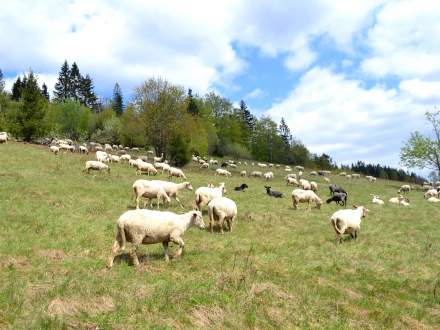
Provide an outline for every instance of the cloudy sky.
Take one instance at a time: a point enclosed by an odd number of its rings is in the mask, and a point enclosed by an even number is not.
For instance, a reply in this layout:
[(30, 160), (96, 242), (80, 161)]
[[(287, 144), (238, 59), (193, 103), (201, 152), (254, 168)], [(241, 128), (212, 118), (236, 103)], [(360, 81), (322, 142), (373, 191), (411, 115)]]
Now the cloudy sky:
[(116, 80), (128, 99), (135, 86), (149, 77), (162, 77), (193, 90), (200, 95), (213, 90), (236, 102), (243, 98), (256, 115), (270, 115), (275, 121), (284, 117), (295, 135), (305, 143), (312, 152), (327, 152), (339, 163), (348, 163), (357, 160), (399, 166), (399, 148), (413, 130), (430, 133), (422, 115), (440, 102), (440, 0), (391, 1), (373, 0), (311, 0), (307, 1), (239, 0), (207, 1), (135, 0), (117, 1), (70, 0), (0, 1), (0, 67), (4, 73), (9, 87), (18, 75), (31, 68), (52, 89), (62, 61), (77, 62), (82, 73), (89, 73), (94, 80), (97, 92), (103, 96), (109, 96)]

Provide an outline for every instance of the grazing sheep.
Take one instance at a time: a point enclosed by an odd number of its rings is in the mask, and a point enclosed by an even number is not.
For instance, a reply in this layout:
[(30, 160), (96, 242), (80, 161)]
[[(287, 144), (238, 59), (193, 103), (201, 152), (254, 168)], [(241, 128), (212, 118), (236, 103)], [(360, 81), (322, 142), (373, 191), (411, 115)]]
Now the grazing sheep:
[(371, 176), (365, 176), (366, 179), (370, 182), (376, 182), (377, 180), (375, 177)]
[(331, 181), (328, 177), (324, 177), (324, 181), (328, 183)]
[(429, 190), (424, 194), (424, 198), (427, 199), (431, 197), (439, 197), (439, 194), (437, 190), (435, 189), (431, 189)]
[(112, 162), (119, 163), (120, 161), (120, 157), (116, 155), (109, 155), (109, 161)]
[(56, 156), (59, 152), (59, 147), (55, 146), (50, 146), (50, 148), (49, 148), (51, 152), (53, 152)]
[(439, 199), (435, 197), (431, 197), (426, 200), (429, 202), (436, 203), (440, 202), (440, 199)]
[(297, 176), (295, 173), (290, 173), (288, 174), (283, 178), (287, 180), (287, 178), (292, 177), (290, 178), (295, 178), (296, 180)]
[(296, 168), (294, 169), (300, 171), (304, 171), (304, 167), (302, 166), (296, 165), (298, 166), (293, 167)]
[(250, 175), (252, 177), (262, 177), (262, 175), (263, 175), (261, 171), (252, 171)]
[(228, 165), (233, 168), (237, 168), (237, 165), (232, 163)]
[(165, 172), (169, 172), (171, 167), (169, 164), (162, 162), (156, 162), (155, 164), (154, 162), (154, 167), (159, 170), (160, 168), (162, 171), (162, 175)]
[(215, 176), (224, 176), (229, 177), (233, 174), (227, 170), (223, 169), (219, 168), (221, 169), (217, 169), (215, 173)]
[(320, 209), (321, 205), (322, 205), (322, 201), (313, 191), (309, 190), (298, 189), (294, 189), (292, 192), (292, 198), (293, 206), (295, 210), (298, 208), (299, 203), (303, 203), (307, 202), (308, 206), (307, 207), (309, 210), (310, 206), (310, 202), (314, 202), (317, 208)]
[(342, 240), (342, 235), (349, 234), (352, 238), (356, 239), (360, 228), (361, 219), (367, 215), (369, 211), (368, 209), (362, 206), (356, 207), (354, 210), (341, 210), (337, 211), (331, 216), (330, 221), (336, 235), (336, 238), (341, 244)]
[(137, 166), (136, 175), (139, 175), (143, 173), (144, 172), (146, 172), (148, 176), (157, 174), (157, 171), (151, 163), (142, 162), (144, 161), (138, 159), (137, 161), (136, 168)]
[(310, 183), (311, 190), (315, 192), (318, 190), (318, 184), (316, 182), (312, 181)]
[(184, 208), (181, 202), (178, 197), (178, 192), (181, 190), (186, 189), (191, 191), (194, 189), (193, 188), (190, 182), (175, 183), (173, 182), (158, 180), (151, 180), (151, 182), (161, 184), (164, 189), (166, 193), (170, 198), (174, 198), (179, 204), (181, 208)]
[(374, 195), (372, 201), (372, 203), (380, 205), (384, 205), (384, 201), (380, 199), (380, 197), (376, 195)]
[(346, 206), (347, 201), (348, 197), (347, 193), (341, 192), (335, 192), (330, 198), (326, 200), (327, 205), (328, 204), (332, 202), (334, 202), (339, 205)]
[(351, 174), (347, 174), (346, 177), (347, 179), (351, 179), (352, 178)]
[(291, 177), (287, 177), (286, 181), (286, 185), (294, 185), (299, 186), (299, 185), (298, 181), (295, 178)]
[(83, 172), (86, 171), (88, 175), (90, 172), (90, 170), (96, 170), (98, 171), (107, 170), (108, 173), (110, 173), (110, 168), (105, 164), (101, 162), (97, 161), (87, 161), (84, 169)]
[(96, 151), (96, 157), (97, 161), (103, 162), (107, 162), (109, 158), (108, 154), (106, 152), (102, 151), (98, 151), (100, 150)]
[(228, 225), (229, 231), (232, 232), (233, 224), (237, 215), (237, 207), (235, 202), (228, 198), (224, 197), (216, 197), (209, 202), (207, 206), (208, 208), (208, 214), (210, 222), (209, 224), (209, 228), (212, 234), (213, 230), (214, 221), (218, 221), (220, 227), (220, 231), (223, 235), (223, 229), (224, 221), (226, 220)]
[(0, 132), (0, 143), (6, 143), (9, 138), (8, 133), (6, 132)]
[(79, 146), (79, 151), (80, 153), (89, 154), (89, 151), (87, 147), (83, 146)]
[(121, 156), (120, 157), (120, 161), (128, 161), (128, 163), (131, 159), (131, 156), (129, 154), (125, 154)]
[(309, 181), (305, 179), (300, 179), (299, 182), (299, 186), (304, 190), (312, 190), (312, 189), (311, 185)]
[(186, 230), (192, 226), (196, 226), (202, 229), (206, 228), (200, 211), (191, 211), (184, 214), (177, 214), (172, 212), (168, 212), (148, 210), (129, 210), (122, 214), (117, 222), (117, 229), (116, 236), (107, 264), (108, 269), (113, 266), (114, 259), (119, 250), (125, 250), (126, 246), (126, 242), (130, 242), (135, 246), (131, 254), (135, 268), (140, 265), (137, 255), (137, 250), (141, 244), (149, 244), (162, 243), (164, 248), (165, 260), (169, 262), (168, 246), (170, 241), (180, 246), (175, 255), (175, 257), (181, 256), (185, 244), (181, 237), (182, 237)]
[(199, 211), (203, 205), (207, 204), (213, 199), (216, 197), (222, 197), (226, 190), (225, 189), (225, 185), (223, 182), (219, 184), (219, 187), (200, 187), (196, 190), (195, 195), (195, 201), (196, 207)]
[(269, 181), (273, 179), (274, 177), (274, 176), (273, 172), (265, 172), (267, 173), (263, 173), (265, 174), (263, 175), (267, 182), (268, 181)]
[(276, 191), (272, 191), (270, 186), (264, 186), (266, 190), (267, 195), (273, 197), (277, 198), (281, 198), (283, 197), (283, 193), (281, 192)]
[(209, 163), (203, 162), (200, 167), (201, 168), (205, 168), (205, 169), (209, 168)]
[(244, 183), (239, 186), (234, 188), (235, 191), (245, 191), (246, 188), (247, 190), (248, 186), (248, 185)]
[(257, 166), (261, 168), (265, 168), (268, 166), (266, 164), (262, 163), (258, 163)]
[(209, 164), (214, 165), (218, 165), (218, 161), (213, 159), (210, 159), (209, 162)]
[(107, 144), (105, 144), (104, 149), (106, 152), (109, 151), (113, 151), (113, 149), (111, 145)]
[(311, 171), (310, 174), (312, 176), (317, 176), (318, 174), (318, 172), (316, 171)]
[(75, 151), (75, 147), (74, 146), (69, 144), (62, 143), (58, 146), (60, 150), (64, 150), (68, 151), (73, 152)]
[(137, 160), (131, 159), (128, 161), (129, 166), (136, 167), (137, 167)]
[(221, 165), (221, 168), (226, 168), (229, 164), (227, 162), (223, 162)]
[(398, 191), (398, 193), (409, 193), (411, 189), (411, 186), (409, 185), (402, 185)]
[(353, 173), (351, 176), (353, 177), (351, 178), (356, 178), (357, 179), (361, 177), (361, 175), (357, 173)]
[(144, 209), (149, 201), (151, 206), (151, 199), (157, 199), (157, 208), (159, 209), (160, 200), (163, 199), (164, 203), (169, 204), (171, 200), (165, 191), (162, 185), (158, 183), (147, 180), (136, 180), (132, 186), (134, 198), (136, 203), (136, 209), (139, 209), (139, 204), (141, 197), (147, 198), (144, 205)]
[(240, 176), (242, 177), (246, 177), (247, 175), (247, 174), (246, 170), (244, 170), (240, 172)]
[(347, 175), (346, 172), (340, 172), (339, 175), (342, 176), (346, 176)]
[(348, 196), (347, 192), (341, 187), (336, 186), (338, 185), (332, 184), (330, 185), (329, 186), (330, 194), (333, 195), (333, 194), (338, 192), (340, 193), (344, 193)]

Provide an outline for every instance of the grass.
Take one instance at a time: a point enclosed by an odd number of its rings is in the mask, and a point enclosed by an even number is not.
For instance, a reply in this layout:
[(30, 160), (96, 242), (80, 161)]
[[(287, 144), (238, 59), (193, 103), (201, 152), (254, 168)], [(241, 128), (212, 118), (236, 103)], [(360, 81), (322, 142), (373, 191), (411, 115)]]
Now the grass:
[[(133, 206), (130, 187), (136, 178), (134, 169), (125, 164), (112, 164), (112, 174), (81, 174), (85, 161), (93, 156), (65, 154), (56, 157), (44, 147), (14, 143), (0, 144), (0, 328), (29, 329), (52, 329), (75, 328), (79, 329), (190, 328), (328, 328), (332, 329), (365, 328), (414, 328), (440, 328), (440, 207), (425, 201), (420, 191), (410, 192), (411, 207), (405, 208), (387, 204), (383, 206), (372, 205), (370, 193), (378, 194), (385, 200), (396, 194), (399, 183), (381, 180), (375, 183), (332, 176), (332, 182), (342, 185), (350, 194), (349, 204), (361, 204), (371, 208), (370, 216), (363, 220), (358, 241), (347, 240), (337, 245), (328, 218), (339, 207), (325, 204), (321, 210), (293, 210), (290, 197), (291, 187), (287, 187), (281, 178), (286, 174), (276, 169), (272, 188), (285, 192), (285, 199), (274, 199), (266, 196), (262, 179), (238, 177), (239, 169), (233, 171), (233, 178), (215, 179), (212, 170), (201, 170), (191, 164), (184, 170), (195, 188), (213, 182), (225, 181), (229, 197), (236, 201), (239, 211), (238, 220), (233, 233), (213, 234), (193, 228), (184, 235), (186, 245), (183, 257), (165, 264), (161, 245), (144, 246), (140, 249), (141, 265), (136, 271), (125, 253), (118, 257), (112, 270), (107, 271), (104, 265), (115, 235), (115, 222), (122, 213)], [(185, 191), (180, 196), (189, 210), (193, 204), (194, 192)], [(314, 177), (320, 185), (319, 194), (324, 200), (329, 191), (320, 177)], [(245, 192), (234, 192), (233, 187), (245, 181), (251, 187)], [(182, 212), (173, 201), (170, 210)]]

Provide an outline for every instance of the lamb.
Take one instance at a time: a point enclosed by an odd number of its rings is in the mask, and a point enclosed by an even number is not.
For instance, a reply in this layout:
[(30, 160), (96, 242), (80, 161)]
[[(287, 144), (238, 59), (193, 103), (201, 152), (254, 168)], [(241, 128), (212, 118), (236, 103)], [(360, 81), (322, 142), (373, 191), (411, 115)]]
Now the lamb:
[(150, 175), (151, 174), (156, 175), (157, 173), (157, 171), (151, 163), (142, 162), (144, 161), (138, 159), (137, 161), (136, 168), (137, 166), (136, 175), (140, 175), (142, 172), (146, 172), (149, 177)]
[(79, 146), (79, 152), (82, 153), (87, 154), (88, 156), (89, 152), (89, 151), (87, 147), (83, 146)]
[(157, 180), (151, 180), (150, 182), (161, 184), (165, 191), (167, 195), (171, 198), (173, 197), (179, 204), (181, 208), (184, 208), (181, 202), (178, 197), (178, 192), (181, 190), (186, 189), (191, 191), (194, 189), (193, 188), (190, 182), (176, 183), (167, 181)]
[(246, 170), (244, 170), (240, 172), (240, 176), (242, 177), (246, 177), (247, 175), (247, 174)]
[(134, 198), (136, 203), (136, 209), (139, 209), (139, 204), (141, 197), (145, 197), (147, 199), (144, 205), (144, 209), (150, 200), (150, 208), (152, 199), (157, 199), (157, 208), (159, 209), (160, 200), (162, 199), (167, 205), (171, 201), (169, 197), (166, 193), (163, 187), (160, 183), (154, 182), (147, 180), (136, 180), (132, 186)]
[(6, 132), (0, 132), (0, 143), (6, 143), (9, 138), (8, 133)]
[(264, 178), (267, 180), (265, 181), (269, 181), (273, 179), (274, 177), (274, 176), (273, 172), (267, 172), (265, 173), (264, 174)]
[(59, 152), (59, 147), (55, 146), (50, 146), (50, 148), (49, 148), (51, 152), (53, 152), (56, 156)]
[(337, 204), (339, 205), (346, 206), (347, 201), (348, 197), (347, 193), (341, 192), (336, 192), (325, 202), (328, 204), (332, 202), (333, 201)]
[(406, 193), (410, 192), (411, 188), (411, 186), (409, 185), (402, 185), (398, 191), (398, 193)]
[(286, 185), (294, 185), (299, 186), (299, 184), (297, 180), (295, 178), (291, 177), (287, 177), (286, 182), (287, 182)]
[(218, 221), (220, 226), (220, 231), (223, 235), (223, 229), (224, 221), (226, 220), (228, 224), (229, 232), (232, 232), (233, 224), (237, 215), (237, 208), (236, 203), (232, 200), (228, 198), (224, 197), (217, 197), (213, 199), (208, 203), (208, 214), (210, 222), (209, 227), (212, 234), (214, 221)]
[(96, 155), (97, 161), (104, 162), (108, 161), (108, 157), (109, 158), (107, 153), (103, 151), (98, 151), (100, 150), (96, 151)]
[(86, 171), (88, 175), (90, 172), (90, 170), (96, 170), (98, 171), (107, 170), (108, 173), (110, 173), (110, 168), (105, 164), (101, 162), (97, 161), (87, 161), (84, 169), (83, 172)]
[(431, 189), (429, 190), (424, 194), (424, 198), (427, 199), (431, 197), (440, 197), (438, 191), (435, 189)]
[(283, 193), (281, 192), (276, 191), (272, 191), (270, 186), (264, 186), (266, 190), (267, 195), (272, 196), (270, 197), (281, 198), (283, 197)]
[(220, 175), (218, 176), (223, 176), (230, 177), (232, 174), (227, 170), (223, 169), (219, 168), (221, 169), (217, 169), (215, 173), (215, 176)]
[(308, 206), (306, 207), (309, 208), (310, 206), (310, 202), (314, 202), (317, 208), (320, 209), (321, 205), (322, 205), (322, 201), (314, 192), (310, 190), (294, 189), (292, 192), (292, 198), (293, 206), (295, 210), (298, 208), (298, 204), (301, 203), (307, 202)]
[(180, 178), (187, 179), (185, 175), (181, 169), (173, 167), (170, 167), (168, 173), (169, 171), (169, 178), (176, 177)]
[(311, 185), (309, 181), (304, 179), (300, 179), (299, 182), (299, 186), (304, 190), (312, 190), (312, 189)]
[(342, 235), (349, 234), (352, 238), (356, 239), (360, 228), (361, 218), (366, 217), (369, 211), (368, 209), (362, 206), (357, 207), (353, 210), (341, 210), (337, 211), (331, 216), (330, 221), (336, 235), (336, 238), (341, 244), (342, 240)]
[(380, 197), (376, 195), (374, 195), (372, 201), (372, 203), (380, 205), (384, 205), (384, 201), (380, 199)]
[(203, 205), (207, 204), (213, 199), (217, 197), (222, 197), (225, 192), (226, 192), (224, 182), (220, 183), (219, 187), (200, 187), (196, 190), (195, 195), (195, 199), (196, 207), (199, 211)]
[(429, 202), (436, 203), (440, 202), (440, 199), (439, 199), (435, 197), (431, 197), (426, 200)]
[(255, 177), (262, 177), (263, 173), (262, 175), (262, 172), (258, 171), (252, 171), (250, 175), (252, 178), (252, 176)]
[(201, 229), (205, 228), (201, 212), (197, 211), (191, 211), (184, 214), (177, 214), (172, 212), (168, 212), (147, 210), (129, 210), (122, 214), (117, 221), (117, 228), (116, 237), (112, 247), (111, 253), (108, 258), (107, 267), (112, 268), (115, 257), (119, 250), (125, 250), (126, 246), (126, 242), (130, 242), (135, 246), (131, 253), (135, 268), (139, 266), (139, 261), (137, 255), (137, 250), (141, 244), (149, 244), (162, 243), (164, 249), (165, 261), (169, 262), (168, 246), (170, 241), (180, 246), (175, 255), (175, 257), (181, 256), (185, 244), (181, 237), (190, 226), (196, 226)]
[(239, 186), (234, 188), (235, 191), (245, 191), (246, 188), (248, 188), (248, 185), (244, 183)]

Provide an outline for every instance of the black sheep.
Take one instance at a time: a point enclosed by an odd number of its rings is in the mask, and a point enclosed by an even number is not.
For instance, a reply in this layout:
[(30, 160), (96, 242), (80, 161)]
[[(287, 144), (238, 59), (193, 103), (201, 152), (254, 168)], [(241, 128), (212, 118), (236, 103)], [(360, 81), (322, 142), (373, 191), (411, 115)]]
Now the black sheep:
[(245, 191), (246, 188), (248, 188), (248, 185), (244, 183), (239, 186), (234, 188), (235, 191)]
[(335, 192), (331, 198), (327, 199), (327, 201), (326, 201), (328, 204), (332, 202), (333, 201), (337, 204), (339, 205), (346, 206), (348, 196), (346, 193), (340, 192)]
[(228, 165), (229, 164), (225, 162), (224, 161), (221, 165), (222, 168), (226, 168)]
[(333, 195), (336, 193), (343, 193), (347, 195), (348, 196), (347, 192), (341, 187), (336, 186), (335, 184), (330, 184), (332, 185), (329, 185), (330, 194)]
[(283, 193), (281, 192), (276, 191), (272, 191), (270, 186), (265, 186), (267, 195), (272, 196), (270, 197), (281, 198), (283, 197)]

